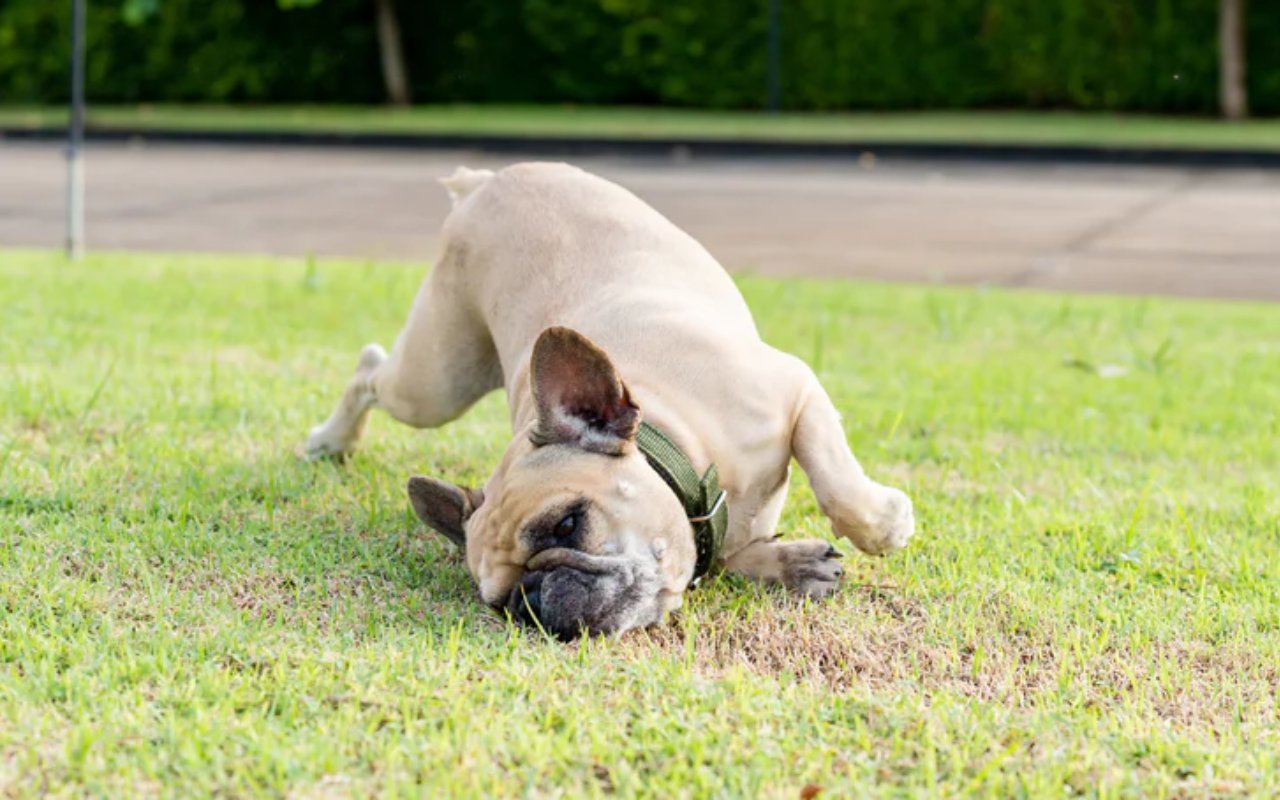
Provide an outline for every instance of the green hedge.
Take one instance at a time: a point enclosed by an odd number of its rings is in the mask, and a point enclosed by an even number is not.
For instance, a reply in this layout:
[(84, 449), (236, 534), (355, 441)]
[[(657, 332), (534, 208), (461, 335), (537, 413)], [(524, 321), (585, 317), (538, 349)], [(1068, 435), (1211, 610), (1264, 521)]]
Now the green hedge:
[[(1216, 0), (782, 0), (782, 94), (784, 105), (793, 109), (1029, 107), (1212, 113), (1216, 106)], [(748, 109), (762, 104), (765, 81), (765, 0), (452, 0), (448, 3), (400, 0), (399, 6), (416, 98), (419, 102), (489, 101), (663, 104)], [(316, 6), (281, 10), (274, 0), (160, 0), (160, 12), (136, 25), (122, 19), (121, 0), (90, 0), (88, 95), (98, 102), (377, 102), (382, 96), (371, 0), (323, 0)], [(67, 3), (63, 0), (0, 0), (0, 103), (59, 102), (66, 94)], [(1280, 113), (1280, 2), (1253, 2), (1248, 11), (1251, 101), (1256, 112)]]

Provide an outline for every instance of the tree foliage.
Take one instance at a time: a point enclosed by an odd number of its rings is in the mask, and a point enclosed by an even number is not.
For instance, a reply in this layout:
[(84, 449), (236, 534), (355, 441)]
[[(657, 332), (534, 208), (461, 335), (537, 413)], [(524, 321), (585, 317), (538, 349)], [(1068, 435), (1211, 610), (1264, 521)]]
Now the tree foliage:
[[(793, 109), (965, 107), (1034, 107), (1214, 113), (1218, 100), (1217, 0), (782, 0), (782, 105)], [(452, 0), (448, 3), (401, 2), (397, 5), (414, 99), (420, 102), (490, 101), (666, 104), (728, 108), (759, 107), (765, 92), (765, 0), (728, 0)], [(88, 92), (93, 101), (380, 102), (385, 94), (370, 0), (120, 0), (90, 4)], [(0, 0), (0, 102), (53, 102), (66, 96), (67, 3), (48, 0)], [(1248, 20), (1249, 94), (1257, 113), (1280, 113), (1280, 3), (1252, 3)]]

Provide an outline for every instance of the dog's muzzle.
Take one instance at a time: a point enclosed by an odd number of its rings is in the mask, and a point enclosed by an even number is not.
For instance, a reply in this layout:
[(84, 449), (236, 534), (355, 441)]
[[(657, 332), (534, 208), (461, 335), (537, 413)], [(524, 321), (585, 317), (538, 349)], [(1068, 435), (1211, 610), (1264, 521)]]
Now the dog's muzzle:
[(543, 630), (566, 642), (584, 633), (604, 634), (657, 623), (662, 616), (658, 598), (661, 582), (654, 563), (628, 556), (598, 556), (564, 548), (555, 548), (538, 553), (528, 562), (528, 570), (512, 590), (505, 606), (517, 621)]

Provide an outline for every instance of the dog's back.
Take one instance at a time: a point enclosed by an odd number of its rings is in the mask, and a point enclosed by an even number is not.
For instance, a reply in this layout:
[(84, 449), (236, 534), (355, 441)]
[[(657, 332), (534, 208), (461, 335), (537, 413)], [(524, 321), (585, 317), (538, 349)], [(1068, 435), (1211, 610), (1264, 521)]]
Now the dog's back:
[(748, 308), (727, 273), (699, 243), (629, 191), (575, 167), (554, 163), (523, 163), (496, 172), (461, 169), (444, 181), (456, 204), (444, 226), (445, 254), (439, 268), (457, 271), (456, 286), (467, 293), (486, 322), (504, 366), (524, 363), (533, 341), (546, 326), (563, 325), (579, 330), (614, 353), (624, 363), (657, 359), (679, 374), (680, 351), (689, 351), (691, 371), (704, 371), (718, 340), (732, 341), (734, 351), (759, 338)]

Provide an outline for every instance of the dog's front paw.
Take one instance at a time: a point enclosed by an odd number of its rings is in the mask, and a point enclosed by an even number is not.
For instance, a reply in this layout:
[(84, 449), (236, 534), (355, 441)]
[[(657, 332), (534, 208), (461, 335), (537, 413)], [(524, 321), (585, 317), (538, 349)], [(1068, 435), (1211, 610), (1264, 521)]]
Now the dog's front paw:
[(840, 552), (827, 542), (818, 539), (781, 543), (780, 559), (782, 582), (790, 590), (800, 595), (814, 599), (823, 599), (833, 593), (838, 586), (844, 571), (838, 560), (841, 556)]
[(905, 493), (892, 487), (880, 487), (883, 493), (879, 510), (875, 517), (874, 526), (877, 536), (874, 542), (874, 549), (869, 551), (878, 554), (903, 548), (914, 533), (915, 525), (913, 503)]
[(877, 555), (903, 548), (914, 533), (915, 523), (912, 500), (903, 492), (894, 488), (873, 483), (870, 493), (859, 503), (855, 513), (833, 521), (836, 533), (849, 539), (862, 551), (871, 555)]

